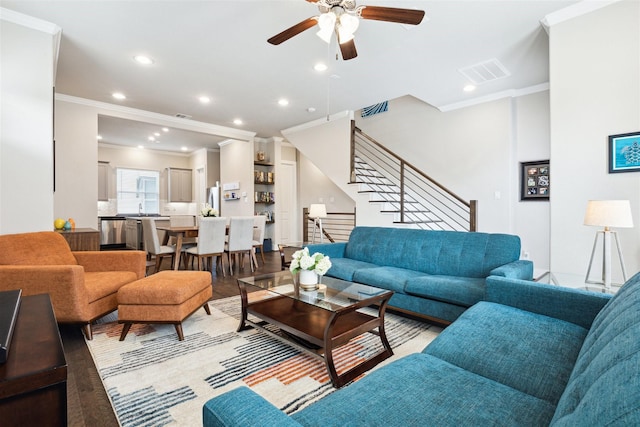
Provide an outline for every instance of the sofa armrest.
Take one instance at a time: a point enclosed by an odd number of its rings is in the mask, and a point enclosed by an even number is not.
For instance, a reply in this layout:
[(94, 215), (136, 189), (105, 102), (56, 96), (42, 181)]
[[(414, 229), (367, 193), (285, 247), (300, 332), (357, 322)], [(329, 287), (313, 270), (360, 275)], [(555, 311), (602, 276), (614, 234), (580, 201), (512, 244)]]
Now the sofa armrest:
[(525, 280), (533, 280), (533, 262), (529, 260), (517, 260), (506, 264), (505, 264), (492, 270), (489, 275), (492, 276), (500, 276), (508, 278), (520, 279)]
[(203, 405), (203, 427), (224, 427), (228, 426), (251, 427), (272, 427), (301, 426), (299, 424), (259, 395), (248, 388), (243, 386), (225, 393), (210, 400)]
[(307, 245), (311, 254), (318, 252), (322, 253), (322, 254), (331, 258), (340, 258), (344, 257), (345, 250), (347, 242), (337, 242), (335, 243), (331, 243), (313, 244)]
[(0, 270), (0, 290), (22, 289), (22, 295), (27, 296), (48, 293), (50, 296), (57, 320), (64, 322), (73, 322), (88, 321), (86, 309), (89, 303), (84, 281), (84, 267), (77, 265), (1, 265)]
[(72, 252), (79, 265), (83, 266), (86, 272), (117, 271), (130, 271), (137, 274), (137, 279), (141, 279), (145, 277), (146, 267), (146, 253), (143, 251), (119, 250), (121, 251), (76, 251)]
[(611, 295), (558, 286), (544, 284), (536, 282), (505, 278), (496, 276), (489, 276), (486, 281), (486, 300), (492, 302), (510, 306), (570, 322), (589, 329), (595, 317), (610, 299)]

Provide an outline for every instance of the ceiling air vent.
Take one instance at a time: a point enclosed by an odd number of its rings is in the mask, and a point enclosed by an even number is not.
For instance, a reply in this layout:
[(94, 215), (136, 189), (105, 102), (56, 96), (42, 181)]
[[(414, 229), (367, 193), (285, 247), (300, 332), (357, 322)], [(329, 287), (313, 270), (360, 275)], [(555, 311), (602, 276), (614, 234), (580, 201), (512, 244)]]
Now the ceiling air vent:
[(174, 115), (176, 116), (174, 117), (186, 119), (190, 119), (193, 117), (191, 116), (186, 114), (178, 113)]
[(496, 80), (510, 76), (510, 72), (495, 58), (457, 70), (477, 86), (490, 81)]

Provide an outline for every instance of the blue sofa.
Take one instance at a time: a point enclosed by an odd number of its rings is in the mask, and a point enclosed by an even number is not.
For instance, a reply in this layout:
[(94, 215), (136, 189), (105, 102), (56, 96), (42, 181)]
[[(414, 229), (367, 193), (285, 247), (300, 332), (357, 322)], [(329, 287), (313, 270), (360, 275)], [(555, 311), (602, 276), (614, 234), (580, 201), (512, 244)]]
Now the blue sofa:
[(486, 299), (467, 310), (420, 353), (409, 355), (373, 371), (360, 380), (341, 389), (289, 417), (246, 387), (238, 388), (210, 400), (203, 406), (203, 420), (205, 426), (454, 426), (636, 426), (640, 425), (640, 274), (636, 274), (612, 299), (608, 295), (500, 277), (488, 277)]
[(376, 227), (355, 227), (347, 242), (308, 245), (311, 253), (320, 252), (330, 257), (332, 266), (326, 275), (341, 279), (370, 285), (395, 291), (388, 306), (451, 323), (469, 307), (482, 300), (485, 294), (485, 279), (491, 275), (530, 280), (533, 274), (532, 261), (520, 260), (520, 238), (514, 235)]

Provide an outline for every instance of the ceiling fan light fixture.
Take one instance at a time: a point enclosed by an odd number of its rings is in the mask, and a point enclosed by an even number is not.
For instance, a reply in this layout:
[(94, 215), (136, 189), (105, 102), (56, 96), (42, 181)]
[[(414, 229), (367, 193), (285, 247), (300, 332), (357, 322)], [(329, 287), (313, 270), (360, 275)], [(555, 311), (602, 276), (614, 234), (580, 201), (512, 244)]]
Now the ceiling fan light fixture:
[(315, 34), (327, 43), (330, 43), (331, 37), (334, 30), (336, 21), (336, 17), (335, 13), (329, 12), (321, 14), (318, 18), (318, 25), (321, 29)]

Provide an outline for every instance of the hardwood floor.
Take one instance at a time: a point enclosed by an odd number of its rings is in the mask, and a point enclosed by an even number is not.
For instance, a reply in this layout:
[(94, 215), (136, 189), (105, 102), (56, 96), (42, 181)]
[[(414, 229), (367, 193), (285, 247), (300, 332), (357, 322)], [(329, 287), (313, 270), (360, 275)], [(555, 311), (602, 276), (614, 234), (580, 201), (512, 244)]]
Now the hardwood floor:
[[(59, 325), (68, 367), (67, 393), (68, 401), (68, 425), (82, 427), (118, 427), (118, 423), (109, 400), (85, 342), (80, 327), (76, 325)], [(229, 277), (228, 270), (224, 279), (220, 272), (212, 276), (213, 299), (219, 299), (239, 295), (236, 279), (240, 277), (278, 271), (281, 269), (279, 252), (265, 252), (265, 265), (258, 255), (259, 266), (255, 273), (251, 272), (248, 261), (245, 261), (245, 268)], [(170, 269), (170, 260), (166, 258), (163, 262), (161, 269)]]

